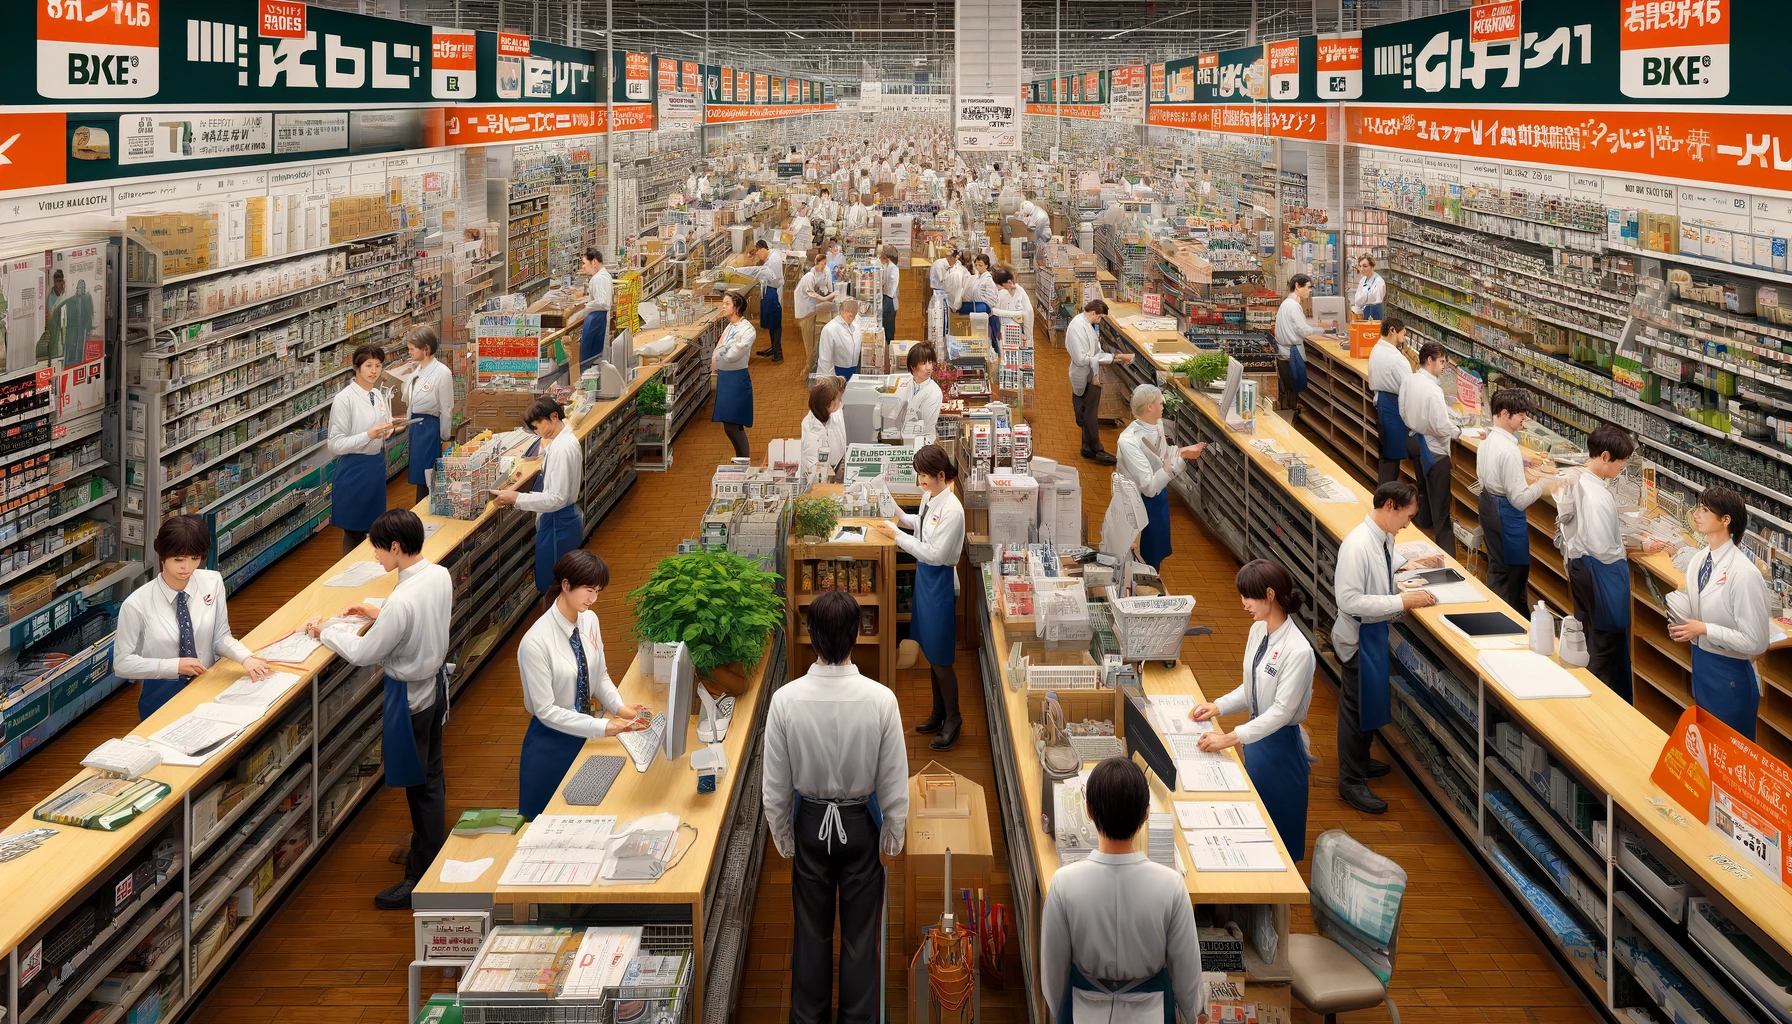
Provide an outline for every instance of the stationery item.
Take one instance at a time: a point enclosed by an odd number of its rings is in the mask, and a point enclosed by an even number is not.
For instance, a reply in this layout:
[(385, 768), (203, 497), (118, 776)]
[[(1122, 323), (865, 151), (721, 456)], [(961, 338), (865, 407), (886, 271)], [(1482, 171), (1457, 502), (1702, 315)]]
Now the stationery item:
[(1454, 569), (1445, 567), (1440, 569), (1420, 570), (1408, 573), (1400, 573), (1399, 578), (1400, 582), (1420, 581), (1421, 585), (1427, 588), (1455, 583), (1460, 583), (1464, 581), (1464, 577)]
[(162, 763), (162, 759), (155, 749), (145, 745), (114, 738), (106, 741), (87, 755), (80, 763), (84, 766), (113, 776), (135, 780)]
[(1545, 657), (1554, 656), (1556, 639), (1554, 620), (1543, 600), (1539, 599), (1532, 611), (1530, 631), (1530, 648), (1533, 652)]
[(1418, 587), (1431, 594), (1438, 605), (1461, 604), (1480, 604), (1490, 599), (1473, 584), (1466, 582)]
[(302, 630), (296, 630), (272, 644), (256, 652), (257, 656), (267, 661), (285, 664), (301, 664), (323, 645), (320, 641), (311, 637)]
[(358, 561), (347, 569), (326, 581), (325, 586), (341, 588), (352, 588), (366, 585), (383, 576), (386, 572), (377, 561)]
[(441, 881), (446, 884), (465, 884), (477, 881), (494, 862), (494, 858), (487, 857), (473, 861), (445, 860), (441, 872)]
[(1213, 830), (1220, 829), (1267, 828), (1267, 823), (1257, 805), (1249, 801), (1175, 801), (1174, 806), (1179, 824), (1186, 830)]
[(273, 672), (258, 681), (245, 675), (213, 699), (216, 703), (257, 708), (264, 712), (301, 681), (297, 674), (289, 672)]
[(569, 804), (581, 806), (594, 806), (601, 803), (628, 759), (621, 756), (611, 755), (592, 755), (587, 757), (563, 788), (562, 795)]
[(1441, 617), (1449, 627), (1470, 640), (1494, 639), (1526, 635), (1527, 630), (1525, 625), (1502, 611), (1447, 613)]
[(639, 954), (643, 932), (642, 927), (624, 927), (613, 926), (587, 928), (557, 998), (563, 1000), (592, 1000), (604, 997), (606, 990), (621, 986), (631, 964)]
[(11, 861), (33, 851), (41, 846), (48, 838), (57, 834), (59, 830), (50, 828), (36, 828), (0, 837), (0, 863)]
[(1166, 737), (1177, 769), (1178, 783), (1185, 792), (1247, 791), (1248, 787), (1242, 767), (1234, 760), (1223, 753), (1199, 750), (1197, 736), (1174, 735)]
[(193, 711), (151, 735), (150, 739), (190, 756), (206, 753), (232, 739), (245, 728), (260, 719), (263, 713), (261, 708), (213, 703), (199, 705)]
[(1559, 651), (1559, 657), (1562, 664), (1577, 667), (1586, 667), (1591, 659), (1584, 628), (1580, 621), (1571, 614), (1564, 617), (1561, 624)]
[(657, 880), (671, 864), (677, 848), (678, 830), (642, 829), (628, 832), (617, 842), (603, 873), (603, 879), (613, 881), (646, 881)]
[(464, 810), (452, 829), (454, 835), (469, 836), (484, 834), (515, 834), (525, 822), (515, 808), (485, 808)]
[(1188, 717), (1190, 713), (1198, 703), (1192, 695), (1182, 694), (1150, 695), (1151, 705), (1150, 714), (1154, 724), (1165, 737), (1179, 734), (1197, 736), (1213, 731), (1215, 727), (1212, 720), (1196, 722)]
[(1153, 811), (1148, 815), (1147, 830), (1147, 855), (1152, 861), (1175, 870), (1177, 864), (1177, 856), (1175, 847), (1176, 817), (1171, 813)]
[(496, 925), (487, 937), (474, 962), (461, 979), (458, 992), (463, 1000), (477, 1002), (481, 998), (552, 997), (559, 992), (566, 974), (573, 964), (583, 933), (581, 929), (528, 925)]
[(1261, 872), (1286, 871), (1288, 867), (1278, 852), (1273, 838), (1266, 830), (1259, 834), (1236, 834), (1230, 831), (1195, 831), (1184, 833), (1197, 871), (1216, 872), (1257, 871)]
[(1482, 650), (1477, 657), (1478, 663), (1499, 686), (1517, 700), (1589, 697), (1590, 690), (1552, 659), (1526, 649), (1522, 650)]
[(507, 864), (499, 885), (541, 885), (586, 886), (595, 881), (606, 856), (607, 841), (616, 824), (616, 816), (569, 816), (539, 815), (519, 837), (516, 853)]
[(97, 775), (79, 779), (40, 805), (33, 813), (34, 819), (98, 830), (111, 831), (127, 824), (143, 811), (157, 803), (171, 791), (168, 784), (147, 779), (127, 780)]
[(852, 543), (863, 542), (866, 537), (866, 528), (861, 526), (840, 526), (829, 539), (829, 543)]
[(650, 767), (662, 743), (669, 715), (649, 713), (647, 729), (621, 733), (617, 738), (626, 749), (637, 771), (643, 773)]

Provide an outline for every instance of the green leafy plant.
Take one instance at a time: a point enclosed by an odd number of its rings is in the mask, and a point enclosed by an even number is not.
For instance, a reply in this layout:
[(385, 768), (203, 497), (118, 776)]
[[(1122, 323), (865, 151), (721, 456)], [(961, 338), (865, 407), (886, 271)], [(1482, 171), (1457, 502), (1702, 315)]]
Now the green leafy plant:
[(661, 561), (645, 584), (630, 593), (628, 598), (636, 616), (636, 633), (641, 639), (664, 643), (685, 642), (696, 670), (707, 675), (722, 666), (738, 663), (749, 669), (762, 658), (770, 632), (784, 623), (785, 603), (774, 587), (779, 575), (762, 570), (756, 562), (722, 550), (672, 556)]
[(1181, 394), (1173, 388), (1166, 388), (1163, 393), (1164, 417), (1173, 419), (1177, 412), (1185, 402)]
[(1226, 374), (1229, 356), (1222, 352), (1203, 352), (1185, 359), (1174, 368), (1174, 372), (1187, 376), (1194, 387), (1202, 389)]
[(657, 377), (643, 384), (637, 393), (637, 410), (641, 415), (662, 416), (667, 412), (667, 387)]
[(822, 495), (804, 495), (794, 500), (792, 507), (792, 524), (794, 532), (801, 536), (812, 536), (825, 538), (831, 535), (839, 521), (842, 505), (835, 497)]

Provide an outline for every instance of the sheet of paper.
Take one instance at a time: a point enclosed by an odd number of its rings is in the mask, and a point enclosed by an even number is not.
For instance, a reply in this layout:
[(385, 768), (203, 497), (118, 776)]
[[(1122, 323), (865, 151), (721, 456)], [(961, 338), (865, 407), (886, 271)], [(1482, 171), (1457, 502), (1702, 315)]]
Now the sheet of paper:
[(441, 873), (441, 880), (447, 884), (462, 884), (474, 882), (484, 874), (494, 862), (494, 858), (488, 857), (473, 861), (445, 860)]
[(1590, 690), (1552, 658), (1527, 650), (1483, 650), (1477, 656), (1478, 663), (1499, 686), (1514, 698), (1520, 700), (1589, 697)]
[(605, 841), (615, 830), (618, 819), (613, 815), (540, 815), (531, 821), (518, 840), (518, 849), (602, 849)]
[(200, 767), (216, 754), (219, 748), (215, 747), (208, 751), (197, 755), (189, 755), (167, 744), (158, 742), (152, 738), (132, 735), (124, 738), (125, 742), (135, 743), (144, 745), (159, 753), (163, 764), (184, 767)]
[(154, 741), (172, 748), (187, 756), (196, 756), (211, 750), (239, 733), (243, 727), (191, 715), (187, 715), (159, 730), (150, 737)]
[(375, 561), (360, 561), (328, 580), (325, 585), (329, 587), (350, 588), (363, 586), (385, 575), (385, 570)]
[(1461, 582), (1427, 587), (1423, 588), (1432, 594), (1439, 605), (1458, 604), (1473, 604), (1482, 603), (1490, 599), (1470, 582)]
[(1200, 761), (1177, 759), (1178, 782), (1183, 792), (1247, 792), (1249, 788), (1242, 767), (1236, 762), (1222, 756), (1218, 761)]
[(320, 642), (301, 630), (292, 633), (255, 653), (264, 660), (286, 664), (301, 664), (321, 646)]
[(1266, 828), (1267, 824), (1257, 804), (1247, 801), (1176, 801), (1174, 805), (1179, 823), (1183, 829), (1209, 830), (1213, 829)]
[(301, 681), (297, 674), (289, 672), (273, 672), (259, 682), (244, 675), (214, 699), (219, 704), (250, 706), (265, 710)]
[(425, 522), (425, 532), (426, 540), (441, 530), (445, 523), (439, 522)]
[(231, 726), (239, 730), (255, 723), (265, 714), (265, 708), (261, 707), (208, 702), (200, 705), (188, 716)]
[(1254, 836), (1235, 840), (1230, 832), (1214, 831), (1192, 831), (1184, 833), (1197, 871), (1286, 871), (1287, 867), (1277, 850), (1274, 841), (1264, 832), (1260, 838)]
[(603, 850), (565, 849), (560, 848), (524, 850), (520, 847), (509, 863), (500, 881), (500, 885), (507, 886), (549, 885), (588, 886), (595, 881), (607, 855)]
[(1198, 722), (1187, 717), (1198, 702), (1191, 694), (1152, 695), (1151, 717), (1158, 730), (1166, 736), (1181, 735), (1198, 736), (1214, 730), (1214, 724), (1211, 720)]

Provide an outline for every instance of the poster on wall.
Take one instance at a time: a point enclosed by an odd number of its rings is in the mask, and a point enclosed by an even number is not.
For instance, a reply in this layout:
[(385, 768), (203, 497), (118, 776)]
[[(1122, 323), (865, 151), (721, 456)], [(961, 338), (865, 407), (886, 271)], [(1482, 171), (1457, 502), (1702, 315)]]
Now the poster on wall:
[(700, 65), (694, 62), (682, 62), (682, 68), (681, 91), (700, 93), (702, 89), (702, 77)]
[(272, 114), (265, 112), (214, 112), (210, 113), (162, 113), (125, 115), (119, 120), (118, 162), (125, 166), (138, 164), (267, 155), (272, 153)]
[(658, 88), (661, 93), (678, 91), (678, 74), (679, 62), (673, 58), (661, 57), (655, 57), (657, 73)]
[(1109, 75), (1110, 86), (1108, 103), (1103, 113), (1105, 119), (1136, 126), (1145, 124), (1147, 67), (1140, 65), (1115, 69)]
[(1268, 98), (1276, 100), (1295, 100), (1300, 98), (1301, 70), (1300, 53), (1301, 39), (1289, 39), (1267, 43), (1266, 48)]
[(47, 257), (39, 253), (10, 260), (0, 265), (0, 294), (6, 305), (0, 324), (5, 360), (0, 372), (15, 373), (34, 363), (49, 359), (48, 335), (45, 329), (47, 305), (45, 300)]
[(280, 155), (309, 152), (344, 150), (349, 148), (348, 114), (344, 112), (307, 112), (303, 113), (275, 113), (274, 118), (274, 153)]
[(1315, 78), (1317, 98), (1324, 100), (1347, 100), (1361, 97), (1363, 89), (1363, 40), (1361, 31), (1318, 36), (1317, 40)]
[(1020, 148), (1019, 105), (1014, 97), (977, 96), (958, 98), (955, 123), (957, 148), (962, 151), (1010, 151)]
[(66, 365), (56, 374), (56, 399), (59, 418), (75, 417), (98, 410), (104, 406), (104, 358), (96, 357), (88, 361)]
[(495, 35), (495, 74), (493, 94), (498, 99), (522, 99), (525, 94), (525, 67), (530, 57), (530, 38), (524, 34), (498, 31)]
[(753, 78), (753, 103), (768, 103), (769, 91), (769, 75), (754, 73)]
[(473, 99), (477, 93), (476, 33), (469, 29), (432, 27), (431, 74), (432, 96), (438, 100)]
[(624, 56), (624, 97), (630, 100), (644, 101), (651, 98), (651, 87), (649, 55), (641, 53), (627, 52)]
[(51, 254), (44, 350), (69, 366), (99, 359), (103, 352), (105, 297), (105, 249), (97, 243), (55, 250)]
[(702, 121), (702, 105), (699, 94), (687, 92), (665, 91), (658, 98), (659, 127), (666, 130), (679, 131), (694, 131)]

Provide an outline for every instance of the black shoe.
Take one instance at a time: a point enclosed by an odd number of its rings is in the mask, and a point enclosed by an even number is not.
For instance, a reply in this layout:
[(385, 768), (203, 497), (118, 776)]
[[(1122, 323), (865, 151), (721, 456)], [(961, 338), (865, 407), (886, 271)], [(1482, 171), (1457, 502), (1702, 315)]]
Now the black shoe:
[(944, 722), (939, 733), (930, 744), (930, 748), (936, 751), (946, 751), (954, 747), (960, 736), (962, 722), (962, 718), (953, 718)]
[(1111, 466), (1117, 464), (1117, 457), (1106, 451), (1087, 456), (1090, 460), (1096, 462), (1097, 464)]
[(771, 362), (775, 364), (782, 363), (785, 359), (780, 355), (776, 355), (771, 358)]
[(772, 350), (768, 349), (766, 350), (758, 351), (753, 354), (763, 357), (768, 357), (773, 355)]
[(928, 735), (939, 732), (944, 724), (945, 717), (943, 712), (936, 710), (926, 719), (915, 726), (915, 732), (919, 734)]
[(1358, 810), (1368, 814), (1380, 815), (1387, 811), (1388, 805), (1385, 800), (1377, 796), (1365, 784), (1348, 784), (1340, 787), (1340, 796), (1349, 804)]
[(1371, 758), (1369, 762), (1367, 774), (1369, 778), (1380, 778), (1388, 775), (1391, 771), (1391, 765), (1376, 759)]
[(375, 907), (384, 910), (410, 909), (412, 892), (417, 883), (417, 879), (406, 879), (380, 892), (374, 898)]

